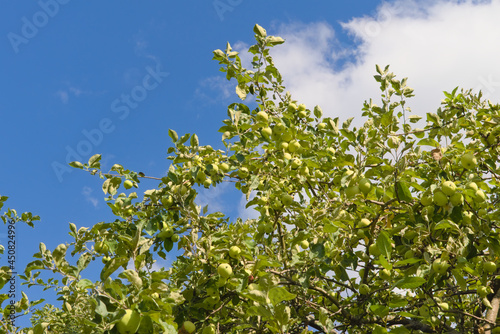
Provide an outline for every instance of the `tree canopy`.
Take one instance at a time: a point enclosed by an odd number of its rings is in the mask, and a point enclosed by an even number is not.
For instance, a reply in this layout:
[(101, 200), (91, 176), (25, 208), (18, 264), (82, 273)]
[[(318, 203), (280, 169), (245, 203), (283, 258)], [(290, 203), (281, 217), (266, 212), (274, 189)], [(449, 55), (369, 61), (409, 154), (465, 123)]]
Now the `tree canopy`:
[[(269, 52), (284, 39), (267, 35), (265, 28), (254, 26), (256, 44), (247, 51), (253, 55), (251, 70), (244, 68), (238, 53), (228, 43), (226, 49), (213, 52), (228, 80), (236, 79), (236, 93), (242, 101), (230, 104), (221, 129), (224, 150), (200, 144), (197, 134), (178, 135), (173, 129), (168, 131), (174, 145), (167, 150), (171, 164), (166, 176), (152, 177), (115, 163), (108, 172), (101, 169), (99, 154), (86, 163), (74, 162), (70, 165), (102, 178), (106, 201), (117, 220), (88, 227), (69, 226), (72, 241), (49, 251), (44, 244), (21, 276), (26, 286), (41, 285), (56, 292), (62, 305), (49, 305), (30, 300), (26, 294), (15, 305), (16, 314), (30, 313), (33, 327), (17, 330), (9, 326), (8, 294), (1, 295), (3, 319), (1, 325), (5, 331), (28, 333), (423, 333), (500, 333), (498, 314), (500, 303), (499, 177), (500, 106), (469, 90), (445, 92), (440, 108), (424, 117), (412, 115), (407, 101), (414, 95), (405, 78), (400, 80), (388, 68), (377, 66), (374, 78), (380, 86), (381, 98), (379, 105), (368, 99), (362, 107), (363, 124), (353, 127), (351, 119), (324, 117), (320, 106), (307, 106), (291, 98)], [(216, 187), (227, 181), (246, 197), (246, 207), (256, 211), (256, 219), (235, 219), (195, 204), (200, 189)], [(9, 209), (2, 217), (5, 224), (24, 221), (31, 225), (39, 218), (29, 213), (20, 215)], [(155, 268), (155, 259), (163, 258), (175, 248), (181, 252), (170, 268)], [(85, 276), (90, 263), (99, 259), (103, 262), (99, 280), (93, 281)], [(9, 268), (2, 267), (0, 286), (8, 286)], [(157, 180), (157, 188), (141, 189), (144, 178)], [(44, 279), (43, 272), (53, 273), (53, 279)]]

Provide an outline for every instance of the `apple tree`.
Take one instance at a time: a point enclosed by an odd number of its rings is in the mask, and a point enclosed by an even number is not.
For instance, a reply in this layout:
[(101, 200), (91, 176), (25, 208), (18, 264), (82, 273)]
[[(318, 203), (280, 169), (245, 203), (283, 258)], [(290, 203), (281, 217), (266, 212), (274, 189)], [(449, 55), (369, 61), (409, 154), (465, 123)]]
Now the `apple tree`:
[[(412, 115), (408, 103), (413, 94), (405, 78), (399, 79), (385, 67), (377, 66), (375, 78), (381, 89), (381, 103), (375, 104), (371, 99), (362, 105), (363, 124), (354, 127), (351, 119), (324, 117), (320, 106), (307, 106), (292, 98), (270, 54), (271, 48), (284, 42), (256, 24), (254, 28), (256, 43), (247, 50), (253, 55), (252, 70), (244, 68), (238, 53), (228, 43), (226, 49), (213, 52), (228, 80), (236, 80), (236, 92), (241, 101), (230, 104), (221, 128), (223, 149), (201, 144), (196, 134), (179, 135), (173, 130), (168, 130), (174, 145), (167, 150), (171, 164), (165, 177), (150, 177), (115, 163), (108, 172), (101, 169), (99, 154), (84, 163), (73, 161), (72, 165), (102, 178), (106, 200), (117, 220), (83, 228), (70, 223), (70, 235), (75, 240), (49, 251), (43, 243), (22, 276), (27, 286), (40, 285), (56, 291), (62, 306), (46, 305), (39, 309), (26, 295), (17, 305), (18, 312), (31, 312), (33, 327), (18, 331), (25, 333), (399, 333), (500, 333), (498, 314), (500, 305), (499, 162), (500, 107), (469, 90), (446, 92), (438, 111), (424, 116)], [(216, 187), (226, 181), (245, 197), (247, 210), (255, 210), (254, 218), (243, 221), (197, 205), (196, 198), (201, 189)], [(170, 268), (158, 268), (154, 263), (176, 248), (179, 254)], [(89, 265), (99, 258), (102, 262), (99, 280), (88, 279)], [(155, 187), (136, 193), (146, 182), (157, 182)], [(48, 271), (58, 278), (43, 279)]]

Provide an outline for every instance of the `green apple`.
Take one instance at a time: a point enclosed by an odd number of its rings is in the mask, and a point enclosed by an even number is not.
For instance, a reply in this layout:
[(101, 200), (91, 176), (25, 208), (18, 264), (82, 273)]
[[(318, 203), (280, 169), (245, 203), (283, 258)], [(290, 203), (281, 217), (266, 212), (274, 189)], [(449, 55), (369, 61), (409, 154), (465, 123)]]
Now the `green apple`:
[(479, 217), (484, 218), (488, 215), (488, 210), (485, 208), (481, 208), (477, 213)]
[(217, 269), (218, 273), (221, 277), (227, 278), (231, 276), (233, 272), (232, 269), (232, 267), (227, 263), (223, 263), (219, 265)]
[(320, 124), (319, 122), (317, 126), (318, 130), (322, 130), (326, 128), (326, 123), (321, 122)]
[(358, 183), (358, 186), (361, 192), (365, 195), (367, 195), (370, 191), (372, 186), (370, 180), (366, 178), (361, 178)]
[(301, 111), (305, 111), (306, 109), (306, 105), (304, 104), (299, 104), (298, 109), (299, 113)]
[(472, 219), (473, 213), (469, 211), (464, 211), (462, 217), (462, 222), (467, 225), (471, 223)]
[(368, 285), (363, 283), (362, 285), (361, 283), (358, 289), (360, 294), (363, 295), (369, 294), (370, 290), (370, 289)]
[(488, 261), (484, 263), (484, 268), (486, 272), (491, 273), (495, 272), (497, 269), (497, 267), (495, 263), (491, 261)]
[(387, 280), (391, 279), (392, 276), (390, 270), (386, 269), (384, 269), (379, 272), (379, 275), (382, 279)]
[(448, 201), (448, 197), (446, 194), (439, 190), (437, 190), (434, 192), (433, 199), (434, 203), (439, 206), (443, 207), (443, 206), (447, 205)]
[(109, 248), (108, 244), (103, 241), (99, 241), (95, 244), (94, 248), (97, 253), (102, 254), (106, 254), (109, 252)]
[(204, 327), (204, 330), (203, 328), (202, 334), (216, 334), (216, 330), (215, 325), (211, 324), (208, 326)]
[(195, 332), (196, 328), (196, 326), (190, 321), (184, 321), (182, 328), (188, 333), (190, 334)]
[(271, 234), (274, 230), (273, 224), (269, 223), (266, 223), (264, 226), (264, 232), (268, 234)]
[(441, 309), (444, 311), (448, 311), (449, 309), (449, 304), (445, 302), (442, 302), (437, 304), (441, 307)]
[(126, 309), (128, 310), (125, 310), (125, 315), (121, 318), (119, 322), (116, 323), (116, 327), (118, 331), (118, 333), (123, 334), (132, 334), (136, 333), (140, 325), (141, 319), (141, 317), (139, 313), (130, 309)]
[(291, 154), (286, 152), (284, 154), (284, 158), (288, 160), (291, 160), (292, 158)]
[(126, 180), (123, 185), (124, 185), (125, 189), (129, 189), (133, 187), (133, 182), (130, 180)]
[(369, 251), (370, 255), (374, 256), (378, 256), (382, 253), (381, 252), (376, 244), (371, 244), (369, 247)]
[(260, 111), (256, 114), (256, 118), (257, 122), (259, 122), (264, 123), (268, 121), (268, 114), (264, 111)]
[(317, 179), (320, 179), (324, 177), (324, 173), (320, 170), (316, 170), (315, 169), (314, 174)]
[(230, 169), (229, 165), (226, 163), (221, 163), (219, 166), (220, 170), (225, 173), (229, 171)]
[(285, 131), (282, 136), (281, 139), (286, 142), (290, 142), (293, 138), (293, 137), (290, 131)]
[(289, 146), (290, 145), (286, 142), (281, 142), (280, 144), (280, 148), (284, 150), (287, 150)]
[(359, 186), (355, 185), (352, 186), (350, 186), (346, 187), (345, 192), (347, 198), (352, 198), (361, 192)]
[(203, 186), (206, 188), (208, 188), (212, 185), (212, 181), (211, 178), (206, 178), (203, 182)]
[(180, 195), (183, 196), (187, 193), (188, 189), (184, 184), (180, 186), (179, 191)]
[(433, 204), (433, 200), (430, 194), (424, 194), (421, 199), (420, 201), (423, 206), (428, 206)]
[(420, 316), (424, 317), (428, 317), (430, 313), (429, 307), (427, 305), (423, 305), (419, 307), (418, 311)]
[(300, 159), (294, 158), (296, 159), (291, 160), (291, 168), (294, 169), (299, 168), (297, 167), (301, 166), (302, 162)]
[(447, 196), (451, 196), (455, 193), (456, 189), (456, 185), (451, 181), (446, 181), (442, 183), (441, 189), (445, 195), (446, 194)]
[(261, 132), (262, 136), (267, 140), (269, 140), (271, 138), (272, 134), (272, 129), (270, 127), (266, 127), (261, 130)]
[(464, 168), (469, 169), (474, 169), (477, 165), (477, 160), (475, 156), (471, 153), (465, 153), (461, 158), (461, 163)]
[(457, 192), (450, 197), (450, 202), (451, 202), (453, 206), (458, 206), (463, 204), (464, 202), (464, 198), (462, 194)]
[(274, 128), (274, 131), (272, 131), (280, 134), (283, 133), (286, 129), (285, 125), (281, 123), (277, 123)]
[(293, 140), (289, 142), (288, 149), (289, 152), (293, 153), (300, 149), (301, 147), (300, 143), (297, 140)]
[(432, 264), (432, 269), (436, 272), (440, 274), (442, 274), (446, 273), (450, 265), (442, 260), (440, 259), (436, 259)]
[(162, 197), (161, 202), (164, 207), (167, 208), (173, 205), (173, 197), (171, 195), (167, 195), (167, 196)]
[(247, 177), (248, 177), (249, 173), (249, 172), (248, 168), (244, 167), (241, 167), (238, 171), (238, 176), (243, 179)]
[(289, 112), (293, 112), (297, 110), (297, 107), (295, 103), (290, 103), (287, 108), (287, 109)]
[(474, 202), (475, 201), (477, 203), (481, 203), (485, 201), (486, 200), (486, 196), (484, 192), (480, 189), (475, 192)]
[(177, 242), (180, 238), (181, 237), (177, 234), (173, 234), (175, 235), (172, 235), (170, 239), (171, 239), (172, 242)]
[(334, 154), (335, 154), (336, 150), (332, 147), (329, 147), (326, 149), (329, 153)]
[(486, 297), (490, 291), (489, 287), (484, 286), (480, 286), (477, 290), (478, 295), (482, 298)]
[(235, 258), (235, 259), (239, 257), (241, 253), (241, 249), (237, 246), (231, 246), (228, 253), (231, 258)]
[(294, 198), (290, 195), (285, 193), (286, 194), (282, 194), (281, 199), (281, 201), (284, 206), (288, 206), (292, 204), (294, 202)]
[(358, 222), (358, 225), (356, 226), (361, 228), (369, 226), (371, 223), (371, 221), (369, 219), (363, 218)]
[(476, 183), (474, 182), (469, 182), (466, 187), (467, 189), (471, 189), (475, 191), (479, 190), (478, 189), (478, 187)]
[(299, 242), (299, 246), (303, 249), (305, 249), (309, 248), (309, 242), (306, 240), (302, 240)]
[(104, 264), (108, 263), (111, 259), (111, 257), (109, 256), (104, 256), (101, 260), (103, 264)]
[(170, 227), (166, 227), (162, 229), (158, 235), (158, 239), (159, 238), (162, 240), (166, 240), (164, 239), (171, 238), (174, 234), (174, 230)]

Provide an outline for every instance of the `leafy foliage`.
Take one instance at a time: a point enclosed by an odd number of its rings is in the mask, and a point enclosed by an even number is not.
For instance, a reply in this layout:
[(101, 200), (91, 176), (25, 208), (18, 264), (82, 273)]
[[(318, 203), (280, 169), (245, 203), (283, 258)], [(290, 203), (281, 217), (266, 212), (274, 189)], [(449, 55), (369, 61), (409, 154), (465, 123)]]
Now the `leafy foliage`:
[[(405, 78), (400, 81), (388, 68), (376, 67), (375, 80), (381, 85), (381, 106), (367, 100), (362, 109), (365, 122), (360, 128), (351, 126), (353, 119), (325, 118), (320, 106), (310, 108), (293, 100), (270, 56), (270, 48), (285, 41), (255, 25), (256, 44), (248, 50), (253, 55), (252, 70), (243, 69), (239, 55), (227, 44), (226, 49), (213, 52), (228, 80), (236, 79), (236, 93), (243, 101), (250, 94), (256, 103), (234, 103), (228, 106), (228, 117), (220, 129), (225, 150), (200, 145), (196, 134), (179, 135), (173, 130), (168, 130), (174, 145), (167, 150), (172, 163), (166, 177), (154, 178), (114, 165), (108, 173), (101, 170), (98, 154), (85, 163), (75, 162), (71, 165), (101, 177), (106, 200), (117, 219), (110, 223), (100, 222), (89, 228), (70, 225), (71, 243), (50, 251), (42, 244), (22, 276), (28, 286), (38, 284), (57, 291), (63, 308), (48, 305), (33, 312), (33, 327), (22, 333), (119, 333), (116, 324), (135, 311), (140, 315), (139, 333), (188, 333), (193, 323), (199, 333), (472, 333), (497, 332), (500, 286), (497, 267), (500, 262), (498, 167), (500, 107), (468, 91), (446, 93), (438, 112), (427, 114), (424, 128), (415, 128), (421, 117), (412, 115), (406, 101), (414, 95)], [(197, 186), (211, 188), (229, 180), (247, 198), (247, 207), (257, 211), (257, 219), (232, 221), (222, 213), (210, 213), (196, 204)], [(142, 200), (135, 192), (119, 193), (124, 180), (137, 189), (143, 177), (158, 180), (158, 188), (145, 190)], [(182, 252), (170, 268), (154, 268), (155, 256), (163, 258), (175, 247)], [(85, 279), (85, 269), (98, 257), (104, 262), (99, 281)], [(40, 301), (28, 302), (27, 296), (15, 306), (18, 313), (32, 308)], [(54, 272), (61, 280), (39, 278), (42, 271)], [(76, 265), (69, 264), (68, 256), (76, 258)], [(32, 221), (28, 216), (18, 220)]]

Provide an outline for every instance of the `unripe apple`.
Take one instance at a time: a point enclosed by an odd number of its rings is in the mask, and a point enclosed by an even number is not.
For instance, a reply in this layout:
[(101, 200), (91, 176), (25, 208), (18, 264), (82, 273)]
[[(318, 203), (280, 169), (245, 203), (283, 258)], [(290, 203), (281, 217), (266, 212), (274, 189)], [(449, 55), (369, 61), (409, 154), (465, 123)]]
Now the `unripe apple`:
[(463, 204), (464, 202), (464, 198), (462, 194), (457, 192), (450, 197), (450, 202), (451, 202), (453, 206), (458, 206)]
[(298, 115), (300, 118), (304, 118), (307, 117), (307, 113), (304, 109), (303, 111), (299, 111), (298, 114)]
[(443, 207), (443, 206), (447, 205), (448, 201), (448, 198), (444, 192), (437, 190), (434, 192), (433, 199), (434, 203), (439, 206)]
[(465, 153), (461, 158), (461, 163), (464, 168), (468, 169), (472, 169), (476, 167), (477, 165), (477, 160), (475, 156), (471, 153)]
[(97, 253), (102, 254), (106, 254), (109, 252), (109, 248), (108, 244), (103, 241), (99, 241), (95, 244), (94, 248)]
[(474, 202), (481, 203), (485, 201), (486, 200), (486, 196), (484, 192), (480, 189), (475, 192)]
[(237, 246), (231, 246), (229, 250), (229, 256), (236, 259), (237, 258), (239, 257), (241, 253), (241, 249)]
[(260, 111), (256, 114), (256, 118), (257, 122), (261, 122), (264, 123), (268, 121), (268, 114), (264, 111)]
[(476, 183), (474, 182), (469, 182), (466, 187), (468, 188), (466, 189), (471, 189), (475, 191), (479, 190), (478, 189), (478, 187)]
[(299, 244), (302, 249), (306, 249), (309, 248), (309, 242), (306, 240), (301, 240)]
[(446, 273), (450, 265), (442, 260), (440, 259), (436, 259), (432, 264), (432, 269), (436, 272), (440, 274), (442, 274)]
[(444, 311), (448, 311), (449, 309), (449, 304), (445, 302), (442, 302), (437, 304), (441, 307), (441, 309)]
[(391, 273), (388, 269), (384, 269), (379, 272), (379, 275), (382, 279), (387, 280), (391, 279)]
[(302, 163), (302, 161), (301, 160), (296, 158), (296, 159), (291, 160), (291, 168), (294, 169), (298, 168)]
[(167, 208), (173, 205), (173, 197), (169, 195), (162, 197), (161, 201), (163, 206), (166, 208)]
[(288, 206), (292, 204), (294, 200), (292, 196), (288, 194), (283, 194), (281, 197), (281, 201), (284, 206)]
[(289, 146), (290, 145), (286, 142), (281, 142), (280, 144), (280, 148), (284, 150), (287, 150)]
[(446, 194), (447, 196), (451, 196), (455, 193), (456, 189), (456, 185), (451, 181), (446, 181), (442, 183), (441, 189), (445, 195)]
[(288, 149), (289, 152), (293, 153), (300, 149), (301, 147), (300, 143), (297, 140), (293, 140), (289, 142)]
[(225, 263), (223, 263), (219, 265), (217, 269), (218, 273), (221, 277), (227, 278), (231, 276), (233, 271), (232, 272), (232, 268), (229, 264)]
[(369, 251), (370, 255), (374, 256), (378, 256), (382, 253), (381, 252), (376, 244), (371, 244), (369, 247)]
[(116, 323), (116, 327), (118, 331), (118, 333), (123, 334), (132, 334), (136, 333), (140, 325), (141, 319), (140, 314), (137, 312), (130, 309), (126, 309), (128, 310), (125, 310), (125, 315), (121, 318), (119, 322)]
[(332, 154), (335, 154), (336, 151), (335, 150), (333, 147), (328, 147), (326, 150)]
[(433, 202), (432, 197), (428, 194), (424, 194), (421, 199), (420, 201), (423, 206), (428, 206), (433, 204)]
[(429, 307), (426, 305), (421, 305), (423, 306), (419, 307), (419, 315), (423, 317), (428, 317), (430, 313)]
[(269, 140), (271, 138), (272, 134), (272, 129), (270, 127), (266, 127), (261, 130), (261, 132), (262, 136), (267, 140)]
[(297, 110), (297, 108), (296, 104), (292, 103), (290, 103), (287, 108), (287, 109), (289, 112), (293, 112)]
[(361, 192), (358, 186), (356, 185), (352, 185), (354, 186), (348, 186), (345, 190), (345, 194), (347, 198), (352, 198)]
[(358, 227), (362, 228), (365, 227), (369, 226), (371, 223), (371, 221), (369, 219), (363, 218), (358, 222)]
[(363, 283), (363, 284), (360, 285), (358, 290), (361, 295), (365, 295), (369, 293), (370, 291), (370, 289), (368, 285)]
[(370, 191), (372, 186), (370, 180), (366, 178), (359, 179), (358, 186), (361, 192), (365, 195), (367, 195)]
[(304, 104), (299, 104), (298, 109), (299, 113), (301, 111), (305, 111), (306, 109), (306, 105)]
[(322, 130), (326, 128), (326, 123), (321, 122), (320, 124), (319, 122), (317, 126), (318, 130)]
[(269, 223), (266, 223), (264, 226), (264, 232), (268, 234), (271, 234), (274, 230), (273, 224)]
[(166, 240), (164, 239), (171, 238), (174, 234), (174, 230), (170, 227), (165, 227), (167, 228), (163, 228), (158, 235), (158, 239), (159, 238), (162, 240)]
[(280, 134), (283, 133), (286, 129), (285, 125), (281, 123), (277, 123), (279, 124), (276, 124), (273, 130), (275, 131), (272, 131)]
[(202, 334), (216, 334), (216, 329), (214, 325), (213, 324), (209, 324), (211, 325), (204, 327), (203, 332), (202, 330)]
[(209, 188), (212, 184), (212, 182), (211, 178), (206, 178), (203, 182), (203, 184), (205, 188)]
[(495, 272), (497, 268), (497, 267), (495, 263), (491, 261), (488, 261), (484, 263), (484, 268), (486, 272), (491, 273)]
[(286, 152), (285, 154), (284, 152), (284, 158), (288, 160), (291, 160), (292, 158), (291, 154)]
[(490, 291), (489, 287), (484, 286), (480, 286), (477, 290), (478, 295), (482, 298), (486, 297)]
[(195, 332), (196, 328), (196, 326), (190, 321), (184, 321), (182, 328), (188, 333), (190, 334)]
[(104, 256), (101, 260), (103, 264), (104, 264), (108, 263), (111, 259), (111, 257), (109, 256)]
[(226, 163), (221, 163), (219, 166), (220, 170), (225, 173), (229, 171), (230, 168), (228, 164)]
[(293, 138), (293, 137), (290, 131), (285, 131), (282, 136), (281, 139), (286, 142), (290, 142)]
[(124, 185), (125, 189), (129, 189), (133, 187), (133, 182), (130, 180), (126, 180), (123, 185)]
[(462, 222), (465, 224), (470, 224), (472, 219), (473, 213), (469, 211), (464, 211), (466, 212), (463, 212), (462, 218)]
[(180, 238), (181, 237), (177, 234), (173, 234), (175, 235), (172, 235), (170, 239), (171, 239), (172, 242), (177, 242)]

